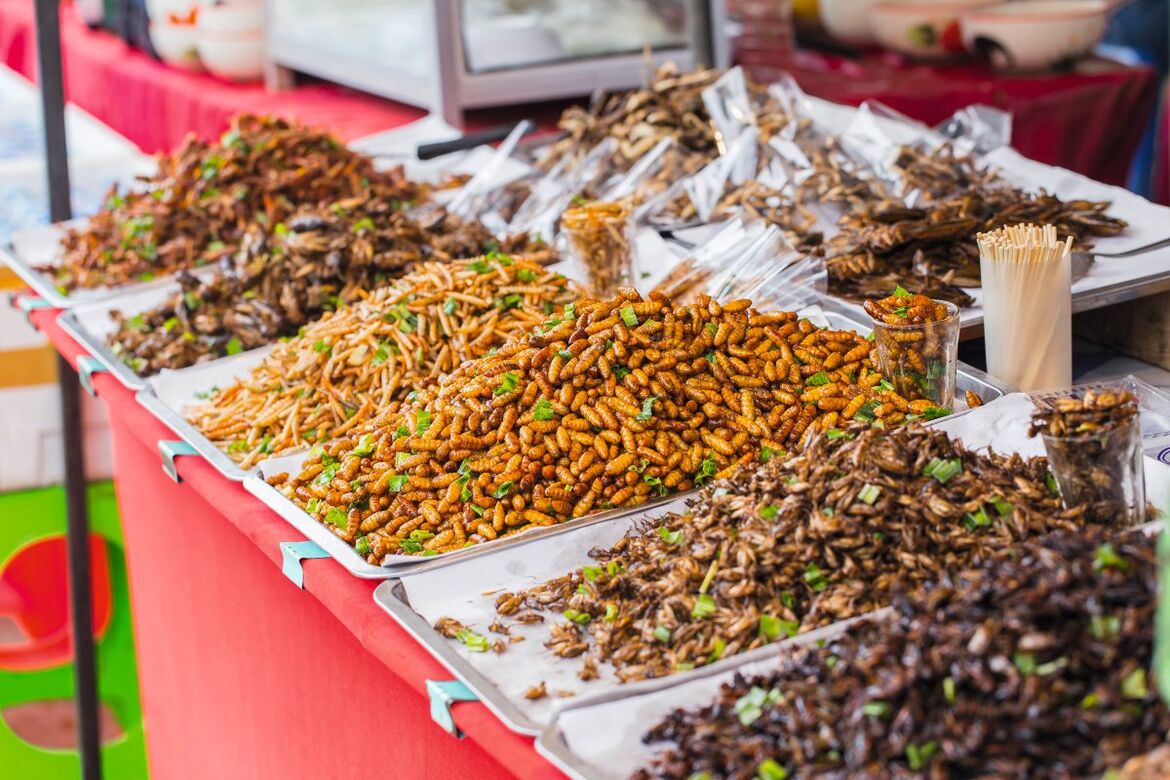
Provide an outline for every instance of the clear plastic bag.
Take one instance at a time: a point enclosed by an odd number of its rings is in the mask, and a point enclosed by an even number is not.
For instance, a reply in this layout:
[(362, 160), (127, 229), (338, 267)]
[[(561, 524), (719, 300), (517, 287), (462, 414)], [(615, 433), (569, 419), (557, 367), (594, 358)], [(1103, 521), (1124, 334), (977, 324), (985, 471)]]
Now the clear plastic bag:
[(526, 119), (517, 124), (496, 149), (491, 158), (461, 189), (448, 206), (447, 211), (463, 219), (470, 219), (486, 211), (489, 194), (499, 186), (499, 173), (505, 162), (514, 152), (522, 137), (533, 128), (533, 124)]
[(938, 134), (950, 140), (957, 151), (982, 155), (1011, 144), (1012, 114), (997, 108), (981, 104), (973, 104), (959, 110), (934, 128)]
[(758, 132), (756, 115), (749, 96), (746, 79), (742, 67), (737, 66), (725, 72), (716, 82), (700, 93), (715, 130), (716, 142), (721, 154), (727, 155), (733, 142), (749, 129)]
[(740, 185), (755, 177), (758, 157), (756, 133), (754, 128), (747, 128), (731, 143), (726, 153), (683, 182), (683, 189), (694, 206), (699, 219), (704, 222), (709, 221), (715, 213), (717, 205), (726, 192), (729, 185)]
[(736, 261), (763, 229), (763, 225), (758, 223), (750, 228), (741, 220), (736, 218), (729, 221), (704, 244), (696, 248), (686, 257), (656, 286), (655, 290), (678, 302), (685, 300), (705, 288), (706, 283), (723, 267)]
[(595, 146), (575, 165), (562, 171), (554, 169), (538, 181), (531, 195), (519, 208), (508, 226), (508, 232), (512, 234), (529, 233), (550, 242), (556, 233), (557, 223), (562, 213), (583, 190), (596, 184), (605, 173), (619, 143), (610, 136)]

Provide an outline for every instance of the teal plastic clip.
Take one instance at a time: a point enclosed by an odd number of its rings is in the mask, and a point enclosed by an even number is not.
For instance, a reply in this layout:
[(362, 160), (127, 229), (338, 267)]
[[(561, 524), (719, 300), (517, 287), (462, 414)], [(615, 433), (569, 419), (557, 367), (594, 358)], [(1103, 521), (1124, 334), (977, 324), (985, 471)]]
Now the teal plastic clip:
[(306, 540), (298, 542), (281, 542), (279, 546), (282, 554), (282, 573), (299, 588), (304, 588), (304, 574), (301, 560), (328, 558), (329, 554), (314, 542)]
[(80, 356), (77, 362), (77, 370), (79, 382), (85, 391), (91, 396), (97, 396), (92, 383), (92, 376), (96, 373), (108, 372), (108, 369), (98, 360), (91, 356)]
[(24, 295), (16, 296), (15, 303), (24, 314), (30, 326), (35, 327), (31, 319), (30, 315), (32, 311), (42, 309), (53, 308), (52, 304), (48, 301), (39, 297)]
[(477, 701), (478, 697), (461, 681), (443, 681), (425, 680), (425, 685), (430, 701), (430, 713), (433, 721), (449, 733), (460, 739), (465, 736), (455, 724), (451, 710), (451, 705), (456, 702), (467, 701)]
[(179, 484), (182, 480), (176, 469), (175, 458), (182, 455), (194, 455), (198, 453), (188, 442), (169, 440), (159, 440), (158, 446), (162, 460), (162, 468), (169, 478)]

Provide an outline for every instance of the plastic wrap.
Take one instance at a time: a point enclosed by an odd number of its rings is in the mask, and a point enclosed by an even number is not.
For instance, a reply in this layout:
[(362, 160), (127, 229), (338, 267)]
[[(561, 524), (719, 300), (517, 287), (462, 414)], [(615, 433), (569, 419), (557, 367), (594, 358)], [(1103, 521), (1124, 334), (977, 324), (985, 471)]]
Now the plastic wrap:
[(758, 134), (757, 120), (748, 92), (746, 79), (742, 67), (736, 66), (726, 72), (708, 88), (702, 91), (701, 96), (715, 130), (716, 143), (721, 154), (728, 154), (732, 143), (748, 130)]
[(994, 107), (981, 104), (973, 104), (959, 110), (934, 128), (935, 132), (951, 141), (956, 150), (964, 153), (985, 154), (1001, 147), (1010, 146), (1012, 129), (1012, 113)]
[(554, 237), (559, 216), (585, 188), (596, 184), (603, 175), (618, 146), (617, 140), (611, 137), (605, 139), (588, 152), (577, 164), (564, 170), (554, 170), (538, 181), (530, 196), (525, 200), (509, 223), (508, 230), (510, 234), (528, 233), (541, 236), (547, 241)]

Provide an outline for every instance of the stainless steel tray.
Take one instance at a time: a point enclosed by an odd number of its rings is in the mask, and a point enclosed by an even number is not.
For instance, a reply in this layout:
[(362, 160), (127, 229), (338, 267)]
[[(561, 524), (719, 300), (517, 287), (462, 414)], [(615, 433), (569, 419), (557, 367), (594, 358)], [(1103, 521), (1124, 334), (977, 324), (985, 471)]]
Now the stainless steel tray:
[[(10, 246), (0, 248), (0, 263), (9, 267), (42, 298), (55, 308), (66, 309), (97, 304), (113, 298), (168, 286), (174, 284), (175, 275), (171, 274), (154, 280), (111, 287), (75, 290), (67, 293), (60, 290), (52, 277), (37, 270), (34, 266), (57, 265), (61, 262), (60, 241), (66, 228), (85, 226), (86, 220), (78, 220), (22, 230), (15, 233)], [(214, 270), (210, 265), (193, 271), (198, 276), (203, 276)]]
[(217, 386), (225, 386), (235, 379), (246, 375), (272, 351), (273, 347), (268, 346), (230, 357), (199, 364), (180, 370), (167, 370), (146, 380), (146, 386), (136, 394), (138, 402), (160, 421), (191, 446), (227, 479), (242, 482), (255, 468), (245, 471), (186, 419), (184, 409), (200, 400), (199, 396)]
[[(616, 689), (568, 702), (560, 709), (555, 720), (540, 732), (535, 742), (537, 752), (570, 777), (579, 780), (625, 780), (656, 752), (641, 742), (642, 734), (678, 706), (697, 705), (714, 698), (721, 685), (732, 681), (737, 674), (751, 675), (768, 673), (776, 668), (780, 652), (787, 648), (797, 648), (839, 636), (860, 620), (879, 618), (889, 610), (882, 609), (868, 615), (828, 625), (781, 643), (776, 643), (682, 674), (630, 683)], [(614, 741), (603, 766), (573, 750), (566, 727), (583, 718), (601, 718), (593, 721), (596, 735)]]
[(59, 241), (66, 227), (84, 224), (83, 220), (18, 231), (14, 236), (12, 246), (0, 248), (0, 262), (12, 269), (28, 286), (55, 308), (67, 308), (85, 301), (86, 296), (91, 301), (100, 298), (100, 291), (85, 291), (76, 295), (63, 293), (51, 277), (37, 270), (32, 266), (43, 265), (54, 265), (60, 262)]
[(60, 326), (76, 340), (114, 376), (127, 388), (136, 391), (146, 387), (147, 379), (138, 374), (112, 351), (105, 340), (115, 331), (110, 315), (110, 311), (119, 310), (131, 315), (148, 310), (163, 301), (178, 289), (174, 284), (168, 284), (134, 291), (125, 291), (102, 300), (74, 307), (63, 313), (59, 319)]

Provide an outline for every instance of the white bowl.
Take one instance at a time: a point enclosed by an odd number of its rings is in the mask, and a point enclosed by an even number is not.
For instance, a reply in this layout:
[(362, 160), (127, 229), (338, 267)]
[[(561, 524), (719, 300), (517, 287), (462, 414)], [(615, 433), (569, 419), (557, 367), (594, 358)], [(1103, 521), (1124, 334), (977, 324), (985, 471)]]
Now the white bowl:
[(205, 33), (201, 31), (199, 35), (197, 45), (199, 56), (207, 70), (212, 74), (228, 80), (244, 82), (259, 80), (263, 75), (265, 50), (263, 38), (259, 33), (252, 35), (234, 35), (230, 36), (220, 33)]
[(197, 49), (197, 30), (193, 24), (176, 24), (164, 19), (162, 20), (152, 20), (149, 25), (150, 39), (156, 52), (164, 62), (185, 70), (199, 72), (202, 68)]
[(246, 2), (232, 2), (220, 5), (206, 4), (200, 5), (198, 11), (197, 24), (201, 31), (234, 34), (262, 32), (264, 27), (264, 16), (262, 4)]
[(1028, 0), (968, 11), (961, 16), (962, 38), (967, 48), (989, 60), (995, 67), (1006, 70), (1039, 70), (1068, 65), (1091, 50), (1103, 37), (1108, 22), (1109, 4), (1100, 0)]
[(872, 6), (870, 16), (875, 38), (884, 46), (912, 57), (932, 59), (940, 59), (957, 56), (964, 52), (959, 22), (961, 13), (977, 8), (996, 4), (999, 0), (901, 0), (897, 2), (879, 2)]
[(871, 44), (875, 41), (870, 15), (872, 6), (876, 0), (819, 0), (818, 12), (821, 23), (832, 38), (846, 44), (859, 45)]

